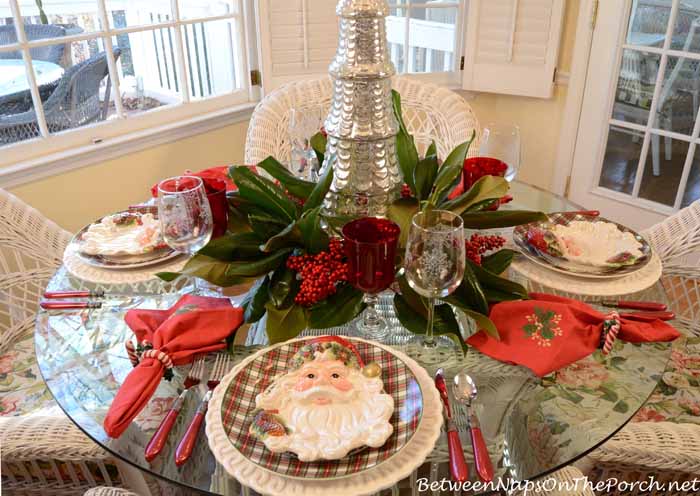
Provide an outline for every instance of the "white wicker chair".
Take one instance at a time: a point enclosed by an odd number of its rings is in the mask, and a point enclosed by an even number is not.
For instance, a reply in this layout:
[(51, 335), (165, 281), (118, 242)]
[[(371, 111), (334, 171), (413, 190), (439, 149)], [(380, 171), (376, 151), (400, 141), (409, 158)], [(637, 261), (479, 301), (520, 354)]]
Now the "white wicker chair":
[(35, 210), (4, 190), (0, 190), (0, 376), (0, 445), (2, 449), (2, 494), (41, 495), (76, 495), (97, 484), (122, 484), (122, 473), (111, 461), (107, 453), (81, 433), (71, 421), (62, 414), (46, 389), (36, 366), (33, 341), (34, 319), (41, 293), (61, 260), (64, 249), (70, 238), (69, 234)]
[(112, 487), (101, 487), (93, 488), (85, 492), (83, 496), (142, 496), (135, 493), (124, 489)]
[[(700, 363), (700, 224), (700, 200), (643, 233), (661, 258), (664, 266), (662, 280), (672, 307), (687, 334), (687, 338), (674, 344), (674, 354), (660, 385), (650, 400), (630, 424), (590, 456), (593, 468), (589, 475), (600, 480), (614, 477), (623, 480), (645, 480), (653, 475), (657, 481), (683, 481), (700, 476), (700, 407), (700, 392), (697, 386), (688, 382), (688, 374), (700, 373), (695, 364)], [(677, 493), (669, 491), (658, 491), (664, 495)], [(680, 415), (670, 410), (677, 409)], [(645, 494), (658, 494), (654, 491)]]
[[(410, 132), (415, 136), (419, 151), (424, 152), (432, 138), (436, 141), (439, 157), (444, 159), (451, 150), (471, 137), (472, 131), (476, 132), (477, 139), (470, 149), (469, 156), (477, 155), (480, 127), (477, 118), (470, 106), (463, 98), (446, 88), (420, 82), (404, 77), (396, 77), (394, 81), (394, 88), (401, 94), (404, 119)], [(259, 103), (251, 119), (245, 147), (245, 163), (253, 166), (271, 155), (284, 164), (290, 164), (291, 148), (288, 131), (291, 109), (321, 106), (325, 109), (330, 107), (332, 88), (330, 78), (326, 78), (303, 80), (290, 83), (271, 93)]]

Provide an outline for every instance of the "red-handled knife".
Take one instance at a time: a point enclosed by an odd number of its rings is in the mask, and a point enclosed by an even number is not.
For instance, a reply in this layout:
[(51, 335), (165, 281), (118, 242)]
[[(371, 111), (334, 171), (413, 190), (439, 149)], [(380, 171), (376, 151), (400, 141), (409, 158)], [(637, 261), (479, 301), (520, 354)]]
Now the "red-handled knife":
[(623, 309), (627, 309), (645, 311), (649, 311), (662, 312), (667, 310), (667, 305), (658, 302), (636, 301), (627, 301), (623, 300), (615, 301), (606, 300), (601, 302), (603, 306)]
[(435, 384), (443, 402), (445, 412), (450, 468), (452, 479), (458, 482), (464, 482), (468, 480), (468, 469), (458, 431), (452, 417), (446, 383), (444, 377), (444, 370), (441, 368), (437, 370), (435, 377)]
[(57, 310), (80, 309), (94, 309), (102, 307), (102, 302), (98, 301), (43, 301), (43, 299), (40, 303), (40, 307), (45, 310)]

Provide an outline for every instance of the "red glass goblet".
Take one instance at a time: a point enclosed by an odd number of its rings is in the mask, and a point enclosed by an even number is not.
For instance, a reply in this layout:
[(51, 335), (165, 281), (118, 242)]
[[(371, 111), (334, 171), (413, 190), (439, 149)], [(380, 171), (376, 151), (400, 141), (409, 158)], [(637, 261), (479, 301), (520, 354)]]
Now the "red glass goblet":
[(400, 232), (399, 226), (388, 219), (368, 217), (355, 220), (345, 225), (342, 230), (346, 255), (348, 260), (348, 282), (354, 287), (365, 293), (364, 300), (368, 307), (358, 327), (361, 333), (366, 337), (370, 339), (380, 340), (386, 336), (388, 329), (385, 321), (376, 310), (376, 303), (378, 299), (378, 294), (388, 288), (394, 280), (396, 251)]

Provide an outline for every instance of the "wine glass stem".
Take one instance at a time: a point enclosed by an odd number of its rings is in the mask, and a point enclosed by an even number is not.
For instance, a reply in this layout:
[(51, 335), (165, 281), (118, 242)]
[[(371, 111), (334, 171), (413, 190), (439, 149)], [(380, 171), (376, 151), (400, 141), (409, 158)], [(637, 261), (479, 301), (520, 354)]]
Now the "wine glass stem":
[(364, 296), (364, 301), (367, 306), (364, 316), (364, 326), (367, 328), (378, 328), (381, 324), (381, 318), (376, 309), (376, 305), (379, 297), (375, 294), (371, 294), (367, 293)]
[(433, 327), (434, 323), (434, 314), (435, 298), (429, 298), (428, 303), (428, 313), (427, 328), (424, 341), (425, 346), (430, 347), (434, 346), (434, 331)]

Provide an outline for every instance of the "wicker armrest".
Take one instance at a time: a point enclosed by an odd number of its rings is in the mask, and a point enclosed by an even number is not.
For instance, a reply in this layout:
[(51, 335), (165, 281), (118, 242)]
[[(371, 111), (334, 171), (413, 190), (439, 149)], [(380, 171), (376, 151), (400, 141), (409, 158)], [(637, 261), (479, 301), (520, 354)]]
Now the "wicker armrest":
[(53, 459), (65, 461), (105, 460), (109, 458), (108, 453), (82, 433), (66, 416), (53, 417), (28, 415), (15, 417), (0, 417), (0, 443), (3, 460), (18, 462), (39, 459)]
[(598, 462), (637, 466), (655, 470), (664, 470), (696, 474), (700, 474), (700, 426), (692, 424), (679, 424), (668, 422), (641, 422), (629, 424), (609, 441), (590, 455), (592, 459)]
[(138, 494), (122, 488), (110, 487), (96, 487), (91, 489), (84, 493), (84, 496), (139, 496)]

